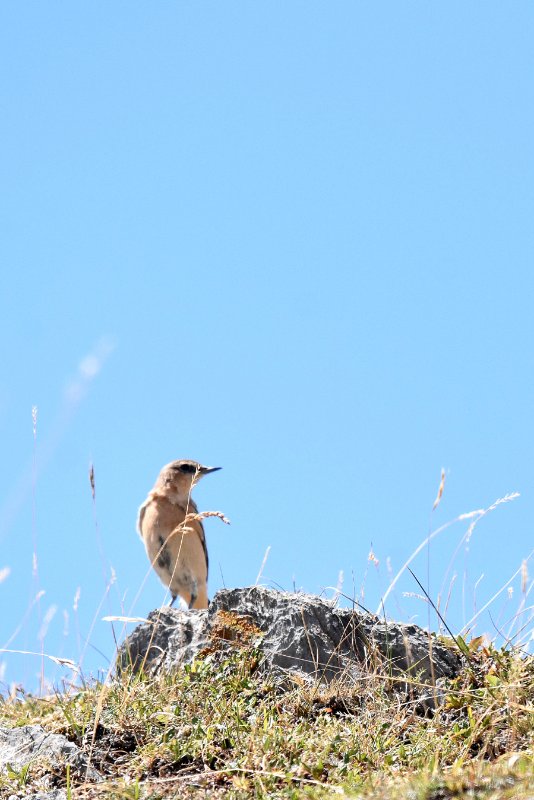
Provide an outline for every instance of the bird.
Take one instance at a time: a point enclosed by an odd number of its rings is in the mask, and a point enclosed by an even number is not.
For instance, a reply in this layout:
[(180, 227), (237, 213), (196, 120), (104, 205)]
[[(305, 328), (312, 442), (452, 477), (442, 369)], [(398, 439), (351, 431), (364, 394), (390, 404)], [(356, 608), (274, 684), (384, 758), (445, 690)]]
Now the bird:
[(197, 517), (198, 509), (191, 495), (192, 489), (199, 479), (222, 468), (205, 466), (195, 461), (186, 459), (171, 462), (162, 468), (153, 488), (139, 509), (137, 527), (144, 544), (150, 562), (163, 584), (169, 588), (171, 595), (171, 607), (178, 597), (182, 598), (190, 609), (204, 609), (208, 607), (207, 585), (209, 562), (205, 534), (201, 519)]

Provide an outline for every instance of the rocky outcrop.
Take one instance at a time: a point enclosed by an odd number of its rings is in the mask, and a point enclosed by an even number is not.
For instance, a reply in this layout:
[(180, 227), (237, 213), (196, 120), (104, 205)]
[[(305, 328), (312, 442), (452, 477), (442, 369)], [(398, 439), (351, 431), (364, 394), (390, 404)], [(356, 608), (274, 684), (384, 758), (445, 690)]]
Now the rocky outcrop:
[(97, 781), (101, 779), (100, 774), (90, 766), (87, 758), (81, 750), (64, 736), (60, 734), (47, 733), (40, 725), (29, 725), (11, 729), (0, 727), (0, 772), (5, 772), (9, 766), (13, 770), (20, 770), (38, 759), (44, 761), (53, 766), (64, 766), (68, 763), (73, 771), (84, 775), (88, 780)]
[(341, 676), (355, 678), (380, 670), (395, 675), (407, 673), (434, 684), (437, 678), (452, 677), (458, 673), (461, 663), (457, 653), (417, 626), (386, 622), (371, 614), (355, 609), (336, 608), (333, 603), (319, 597), (298, 593), (286, 593), (260, 587), (218, 591), (208, 610), (184, 611), (167, 607), (151, 612), (147, 622), (138, 626), (125, 641), (118, 654), (118, 667), (122, 669), (129, 666), (136, 671), (143, 669), (150, 674), (170, 671), (210, 652), (251, 645), (263, 653), (263, 667), (286, 671), (296, 671), (313, 679), (328, 682)]

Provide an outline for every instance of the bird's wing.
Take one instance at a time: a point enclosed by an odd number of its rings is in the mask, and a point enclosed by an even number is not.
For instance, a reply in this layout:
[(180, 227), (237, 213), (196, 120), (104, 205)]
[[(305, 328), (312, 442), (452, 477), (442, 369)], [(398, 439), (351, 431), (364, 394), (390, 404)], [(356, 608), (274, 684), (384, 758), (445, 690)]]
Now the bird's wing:
[(206, 565), (206, 579), (209, 574), (209, 560), (207, 547), (205, 534), (203, 526), (201, 521), (199, 519), (198, 524), (199, 528), (198, 532), (199, 536), (203, 549), (205, 557)]
[(148, 501), (148, 499), (139, 509), (137, 521), (137, 530), (142, 539), (143, 535), (142, 527), (143, 521)]

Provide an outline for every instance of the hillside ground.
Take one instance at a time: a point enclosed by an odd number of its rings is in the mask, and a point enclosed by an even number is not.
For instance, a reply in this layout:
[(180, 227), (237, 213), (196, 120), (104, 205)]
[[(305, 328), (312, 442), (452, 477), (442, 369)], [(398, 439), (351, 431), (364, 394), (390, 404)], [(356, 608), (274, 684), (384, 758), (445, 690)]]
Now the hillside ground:
[(528, 800), (534, 797), (534, 660), (508, 648), (497, 650), (479, 640), (472, 641), (461, 677), (437, 687), (438, 709), (430, 709), (420, 702), (421, 686), (412, 680), (412, 692), (402, 693), (392, 678), (374, 673), (356, 682), (346, 680), (327, 687), (299, 679), (266, 674), (261, 667), (261, 655), (250, 649), (226, 654), (216, 653), (165, 678), (124, 674), (109, 683), (72, 687), (39, 699), (20, 692), (0, 703), (0, 725), (13, 727), (38, 722), (48, 731), (62, 733), (84, 750), (106, 781), (91, 786), (79, 775), (38, 763), (0, 777), (0, 797), (25, 796), (39, 788), (66, 787), (68, 799), (114, 798), (249, 797), (297, 798), (350, 797), (373, 799), (447, 800), (453, 798)]

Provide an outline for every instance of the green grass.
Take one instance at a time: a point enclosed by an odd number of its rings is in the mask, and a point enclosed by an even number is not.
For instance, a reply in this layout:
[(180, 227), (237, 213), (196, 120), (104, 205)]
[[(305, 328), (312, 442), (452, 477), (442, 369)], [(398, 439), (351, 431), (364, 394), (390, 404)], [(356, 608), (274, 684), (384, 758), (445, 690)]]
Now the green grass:
[[(0, 724), (14, 726), (40, 722), (47, 730), (64, 734), (90, 754), (92, 764), (106, 776), (105, 785), (90, 787), (71, 774), (68, 787), (72, 798), (161, 798), (198, 796), (283, 798), (343, 796), (347, 797), (440, 800), (451, 798), (534, 798), (534, 660), (505, 649), (497, 650), (478, 641), (471, 643), (471, 659), (459, 678), (439, 686), (442, 703), (436, 712), (425, 710), (419, 699), (416, 683), (410, 696), (397, 692), (389, 677), (372, 674), (356, 682), (341, 681), (329, 687), (263, 673), (260, 654), (252, 650), (215, 654), (168, 677), (123, 675), (108, 686), (96, 685), (43, 699), (24, 696), (0, 704)], [(8, 775), (0, 778), (0, 797), (19, 790), (23, 780), (25, 792), (38, 785), (46, 768), (33, 764), (24, 776)], [(56, 769), (49, 783), (67, 787), (67, 772)]]

